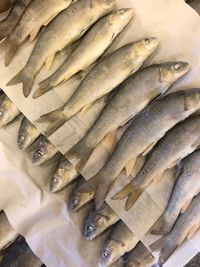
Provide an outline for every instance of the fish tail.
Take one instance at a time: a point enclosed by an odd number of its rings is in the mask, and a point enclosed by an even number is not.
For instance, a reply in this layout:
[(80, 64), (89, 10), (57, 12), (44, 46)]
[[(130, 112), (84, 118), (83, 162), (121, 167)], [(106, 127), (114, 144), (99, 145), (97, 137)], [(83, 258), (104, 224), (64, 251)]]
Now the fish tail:
[(23, 68), (18, 74), (7, 83), (7, 86), (11, 86), (19, 83), (23, 83), (23, 93), (25, 97), (28, 97), (31, 91), (33, 84), (34, 76), (30, 74), (30, 72), (25, 68)]
[(156, 235), (163, 235), (169, 233), (172, 227), (172, 225), (168, 219), (169, 217), (164, 214), (166, 213), (164, 213), (153, 226), (150, 232), (151, 234)]
[(169, 257), (170, 257), (177, 247), (177, 244), (167, 235), (168, 236), (164, 236), (160, 239), (151, 245), (150, 247), (152, 251), (158, 251), (159, 249), (160, 253), (159, 257), (159, 261), (158, 263), (162, 265), (165, 261), (166, 262)]
[(45, 132), (45, 136), (48, 137), (50, 136), (62, 126), (67, 120), (64, 114), (62, 113), (61, 113), (59, 118), (48, 125), (48, 126)]
[(79, 143), (74, 146), (67, 154), (67, 157), (70, 159), (74, 159), (74, 158), (78, 159), (78, 164), (77, 162), (76, 168), (77, 172), (80, 172), (83, 168), (87, 162), (91, 154), (93, 149), (86, 144), (85, 139), (82, 139)]
[(43, 81), (38, 85), (40, 85), (38, 89), (37, 89), (33, 95), (34, 100), (35, 99), (39, 97), (52, 89), (53, 89), (53, 87), (50, 82), (50, 79), (47, 79)]
[(5, 53), (5, 58), (4, 65), (7, 66), (9, 65), (15, 55), (18, 48), (18, 45), (14, 42), (12, 41), (10, 37), (7, 37), (0, 45), (0, 51)]
[(60, 108), (51, 112), (48, 113), (41, 116), (39, 120), (45, 122), (53, 122), (55, 120), (59, 119), (60, 116), (63, 112), (63, 108), (64, 107)]

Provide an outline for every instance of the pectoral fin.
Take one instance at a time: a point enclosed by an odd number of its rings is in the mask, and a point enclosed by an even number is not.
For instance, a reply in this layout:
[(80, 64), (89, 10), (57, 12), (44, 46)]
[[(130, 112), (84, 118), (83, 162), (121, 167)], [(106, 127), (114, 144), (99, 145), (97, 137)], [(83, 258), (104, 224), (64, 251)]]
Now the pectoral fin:
[(137, 160), (137, 158), (134, 158), (130, 160), (125, 167), (126, 173), (127, 178), (129, 176), (130, 176), (136, 164)]
[(54, 60), (55, 54), (50, 55), (47, 59), (46, 58), (45, 64), (48, 71), (50, 69), (52, 65)]

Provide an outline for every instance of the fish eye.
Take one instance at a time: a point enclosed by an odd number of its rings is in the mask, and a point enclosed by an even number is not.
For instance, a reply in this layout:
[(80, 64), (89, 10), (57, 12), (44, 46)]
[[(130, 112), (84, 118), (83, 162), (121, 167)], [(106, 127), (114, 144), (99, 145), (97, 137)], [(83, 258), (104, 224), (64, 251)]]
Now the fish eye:
[(3, 111), (0, 111), (0, 117), (4, 116), (3, 115)]
[(38, 150), (36, 154), (37, 154), (38, 157), (42, 157), (44, 154), (45, 153), (41, 150)]
[(149, 44), (150, 43), (150, 39), (149, 38), (145, 38), (144, 40), (146, 44)]
[(54, 184), (56, 184), (58, 182), (58, 178), (57, 177), (53, 177), (52, 182)]
[(125, 12), (125, 10), (121, 10), (120, 9), (119, 14), (124, 14)]
[(107, 250), (106, 249), (103, 253), (103, 255), (105, 258), (109, 256), (110, 252)]
[(179, 63), (175, 63), (174, 65), (174, 69), (177, 70), (180, 68), (180, 64)]
[(88, 228), (88, 232), (93, 232), (94, 231), (94, 227), (90, 225)]
[(73, 202), (73, 203), (76, 207), (79, 203), (79, 200), (78, 199), (74, 199)]
[(63, 174), (64, 173), (64, 169), (63, 168), (59, 168), (58, 171), (59, 174)]
[(21, 135), (19, 138), (20, 143), (21, 142), (24, 142), (26, 138), (25, 136)]

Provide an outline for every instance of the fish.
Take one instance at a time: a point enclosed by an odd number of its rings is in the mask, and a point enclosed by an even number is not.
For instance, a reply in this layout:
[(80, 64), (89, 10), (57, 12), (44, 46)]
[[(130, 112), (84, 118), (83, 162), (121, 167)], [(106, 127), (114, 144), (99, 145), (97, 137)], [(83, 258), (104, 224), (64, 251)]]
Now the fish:
[(200, 144), (200, 116), (194, 116), (189, 118), (177, 125), (166, 133), (166, 134), (156, 145), (153, 150), (149, 155), (145, 163), (136, 177), (123, 189), (117, 194), (114, 198), (122, 199), (128, 197), (125, 207), (129, 210), (141, 194), (145, 189), (152, 181), (156, 182), (162, 178), (162, 175), (166, 170), (171, 168), (181, 161), (185, 157), (194, 151)]
[(15, 0), (8, 15), (5, 19), (0, 22), (0, 41), (2, 40), (9, 35), (10, 35), (16, 26), (26, 8), (31, 1), (32, 0)]
[(126, 80), (116, 89), (116, 93), (107, 104), (96, 121), (93, 126), (82, 140), (69, 151), (66, 156), (70, 159), (78, 159), (78, 163), (76, 167), (77, 171), (81, 171), (91, 154), (94, 148), (100, 143), (102, 139), (106, 137), (109, 139), (113, 139), (113, 131), (124, 124), (142, 110), (154, 99), (159, 95), (163, 95), (173, 83), (188, 72), (190, 68), (189, 64), (186, 62), (169, 62), (150, 66), (142, 70), (140, 70)]
[(155, 257), (152, 254), (145, 246), (142, 242), (139, 242), (135, 248), (126, 254), (124, 255), (123, 264), (124, 267), (149, 267), (153, 265), (156, 261)]
[(57, 192), (65, 187), (75, 179), (77, 178), (79, 174), (77, 173), (75, 168), (73, 166), (65, 157), (61, 157), (61, 158), (58, 163), (57, 167), (50, 182), (50, 192), (54, 192), (53, 193)]
[(188, 0), (188, 4), (200, 15), (200, 4), (199, 0), (195, 0), (191, 1), (189, 2)]
[(5, 126), (11, 122), (19, 116), (21, 112), (20, 111), (12, 101), (5, 95), (1, 103), (0, 104), (0, 127), (1, 127)]
[(4, 251), (10, 244), (14, 242), (15, 239), (17, 238), (18, 234), (12, 227), (9, 222), (5, 213), (3, 212), (5, 211), (1, 211), (0, 214), (0, 252)]
[(65, 105), (58, 109), (54, 111), (47, 114), (41, 116), (41, 119), (44, 121), (50, 122), (46, 130), (45, 135), (48, 137), (64, 124), (65, 122), (77, 113), (82, 110), (82, 114), (87, 111), (87, 110), (93, 102), (107, 94), (113, 90), (117, 86), (132, 74), (138, 70), (146, 59), (153, 53), (158, 45), (158, 40), (153, 37), (149, 38), (146, 38), (134, 43), (129, 43), (110, 54), (102, 58), (92, 69), (89, 73), (83, 80), (75, 92)]
[(5, 255), (0, 264), (1, 264), (1, 267), (42, 267), (43, 263), (41, 261), (32, 251), (29, 247), (24, 238), (20, 236), (17, 239), (7, 250)]
[(183, 161), (178, 168), (178, 175), (175, 185), (171, 194), (169, 202), (163, 214), (156, 223), (151, 230), (151, 234), (161, 235), (166, 234), (170, 232), (180, 213), (184, 213), (194, 197), (196, 195), (200, 192), (200, 185), (199, 187), (200, 181), (200, 149), (194, 152), (183, 160)]
[[(79, 0), (71, 5), (66, 9), (59, 13), (44, 30), (41, 34), (37, 41), (33, 50), (26, 64), (22, 70), (12, 79), (8, 82), (7, 86), (14, 85), (19, 83), (23, 83), (23, 92), (25, 97), (28, 97), (31, 91), (34, 79), (37, 74), (41, 68), (45, 63), (48, 70), (52, 66), (56, 53), (62, 50), (69, 45), (80, 38), (97, 20), (108, 13), (114, 9), (115, 5), (115, 0)], [(10, 45), (11, 49), (6, 60), (6, 65), (7, 65), (15, 50), (15, 46)], [(51, 9), (53, 8), (49, 3), (49, 1), (45, 1)], [(53, 0), (57, 4), (57, 0)], [(66, 1), (64, 0), (61, 1), (66, 3)]]
[(133, 10), (129, 8), (127, 9), (121, 9), (114, 11), (102, 19), (96, 24), (92, 28), (84, 38), (78, 47), (74, 50), (63, 64), (50, 76), (46, 79), (40, 83), (40, 88), (34, 93), (34, 98), (38, 97), (50, 90), (62, 82), (67, 80), (78, 72), (83, 71), (90, 65), (94, 63), (105, 51), (111, 44), (112, 42), (117, 36), (125, 27), (130, 21), (133, 16)]
[(106, 202), (104, 202), (100, 210), (96, 210), (95, 207), (91, 210), (88, 216), (85, 221), (84, 226), (83, 233), (83, 237), (87, 240), (92, 240), (100, 235), (106, 230), (116, 223), (120, 220), (119, 216), (112, 210)]
[(37, 147), (33, 153), (32, 162), (35, 165), (40, 165), (44, 163), (55, 156), (58, 152), (58, 150), (46, 137), (42, 136), (40, 141)]
[[(137, 162), (138, 158), (147, 154), (158, 141), (163, 137), (165, 133), (179, 122), (183, 120), (200, 108), (200, 88), (195, 88), (185, 91), (179, 91), (164, 96), (154, 101), (145, 109), (132, 119), (129, 126), (126, 130), (117, 144), (112, 154), (102, 169), (92, 178), (86, 183), (79, 188), (79, 192), (88, 192), (95, 191), (95, 203), (97, 210), (101, 206), (109, 191), (111, 186), (116, 178), (125, 167), (126, 173), (128, 177), (131, 173), (133, 168), (137, 166)], [(113, 199), (120, 199), (127, 196), (127, 191), (123, 191), (113, 197)]]
[(159, 251), (159, 257), (158, 264), (162, 264), (168, 260), (168, 259), (172, 254), (186, 239), (190, 239), (196, 232), (199, 229), (200, 225), (200, 194), (198, 194), (192, 201), (191, 203), (185, 212), (179, 216), (174, 226), (170, 232), (166, 235), (165, 235), (160, 239), (151, 245), (150, 248), (153, 251)]
[(40, 133), (38, 129), (24, 116), (21, 122), (20, 127), (18, 133), (18, 140), (17, 138), (18, 147), (20, 150), (24, 150), (30, 146), (40, 135)]
[(101, 250), (99, 263), (101, 267), (106, 267), (117, 261), (118, 259), (126, 253), (132, 250), (138, 242), (138, 240), (128, 227), (124, 224), (124, 222), (120, 220), (116, 225), (115, 224), (109, 235), (106, 239)]

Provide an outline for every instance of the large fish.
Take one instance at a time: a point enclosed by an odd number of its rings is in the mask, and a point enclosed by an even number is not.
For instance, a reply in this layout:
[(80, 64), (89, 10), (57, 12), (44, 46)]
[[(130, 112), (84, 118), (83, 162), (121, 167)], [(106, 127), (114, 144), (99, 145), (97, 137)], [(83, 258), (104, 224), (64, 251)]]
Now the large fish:
[(18, 139), (17, 141), (19, 149), (24, 150), (27, 148), (39, 137), (40, 133), (36, 127), (25, 117), (24, 117), (21, 122), (20, 127), (18, 133)]
[(83, 235), (85, 239), (90, 240), (92, 240), (101, 234), (112, 225), (119, 221), (120, 219), (116, 213), (110, 208), (106, 202), (105, 201), (100, 210), (96, 210), (95, 207), (90, 211), (89, 215), (86, 219), (84, 225)]
[(0, 127), (2, 127), (13, 121), (14, 119), (18, 117), (21, 112), (19, 110), (13, 102), (6, 96), (5, 95), (1, 103), (0, 104)]
[(137, 159), (139, 156), (147, 154), (157, 141), (163, 137), (166, 132), (176, 124), (186, 118), (194, 112), (200, 107), (200, 89), (191, 90), (185, 91), (181, 91), (169, 94), (155, 101), (133, 119), (130, 125), (122, 136), (110, 158), (99, 173), (82, 186), (79, 190), (81, 192), (87, 192), (96, 191), (95, 198), (95, 202), (97, 209), (101, 206), (114, 180), (125, 167), (128, 177), (131, 173), (133, 167), (137, 165)]
[(86, 35), (78, 46), (61, 66), (58, 70), (49, 77), (40, 83), (40, 88), (35, 92), (34, 97), (37, 97), (43, 94), (62, 82), (67, 80), (75, 74), (85, 69), (99, 58), (111, 44), (115, 38), (123, 29), (127, 25), (131, 19), (133, 15), (133, 9), (120, 9), (113, 12), (107, 16), (101, 19)]
[(67, 153), (67, 158), (75, 158), (79, 160), (77, 166), (77, 171), (80, 171), (91, 154), (93, 150), (107, 134), (108, 138), (112, 138), (112, 132), (117, 128), (125, 123), (132, 117), (133, 117), (143, 109), (157, 96), (165, 93), (166, 91), (175, 81), (189, 71), (189, 64), (184, 62), (169, 62), (158, 65), (151, 66), (139, 71), (129, 78), (122, 84), (119, 87), (115, 95), (108, 103), (93, 126), (82, 140)]
[[(101, 17), (106, 14), (110, 12), (115, 6), (115, 0), (80, 0), (71, 5), (70, 7), (64, 10), (46, 27), (37, 41), (35, 46), (25, 66), (7, 85), (13, 85), (19, 83), (23, 83), (23, 88), (24, 96), (27, 97), (30, 93), (33, 83), (35, 77), (45, 62), (48, 69), (50, 68), (54, 60), (56, 53), (62, 50), (69, 45), (81, 37), (90, 26)], [(10, 56), (14, 50), (13, 46), (8, 55), (10, 60)], [(48, 5), (51, 10), (51, 6), (47, 0)], [(56, 3), (58, 1), (53, 1)]]
[(0, 22), (0, 40), (4, 39), (6, 37), (10, 34), (11, 34), (14, 29), (15, 28), (23, 13), (27, 6), (31, 1), (32, 0), (15, 0), (10, 11), (8, 15), (5, 19)]
[(61, 157), (59, 161), (56, 169), (50, 182), (50, 191), (52, 192), (56, 192), (64, 188), (65, 187), (75, 179), (78, 177), (78, 174), (76, 170), (72, 164), (64, 157)]
[(156, 181), (161, 178), (165, 170), (169, 169), (178, 163), (182, 159), (195, 150), (200, 144), (200, 116), (192, 116), (187, 119), (176, 126), (166, 133), (166, 134), (157, 144), (153, 150), (147, 158), (147, 160), (138, 174), (127, 186), (114, 196), (115, 199), (122, 199), (128, 197), (126, 204), (126, 210), (130, 209), (139, 196), (152, 181)]
[(200, 227), (200, 194), (198, 194), (192, 201), (190, 205), (184, 213), (180, 215), (170, 233), (164, 236), (149, 247), (154, 251), (160, 250), (159, 262), (158, 263), (162, 265), (172, 254), (185, 240), (186, 239), (190, 239)]
[(34, 165), (40, 165), (47, 161), (53, 157), (58, 153), (58, 149), (46, 138), (43, 135), (37, 147), (33, 153), (32, 161)]
[[(179, 175), (176, 182), (173, 190), (168, 204), (163, 214), (156, 223), (153, 227), (151, 231), (152, 234), (160, 234), (158, 235), (169, 233), (180, 213), (183, 213), (187, 208), (191, 202), (194, 196), (200, 192), (200, 150), (193, 153), (185, 159), (183, 161), (178, 171)], [(185, 139), (186, 144), (182, 146), (187, 145), (187, 139)], [(200, 121), (196, 121), (199, 125)], [(196, 144), (192, 147), (195, 148)], [(200, 136), (200, 130), (199, 133)], [(198, 125), (197, 126), (198, 129)]]
[(24, 238), (20, 237), (7, 249), (7, 250), (5, 255), (0, 264), (1, 267), (41, 267), (43, 264), (34, 254), (29, 247)]
[(81, 110), (83, 112), (87, 110), (92, 103), (96, 100), (109, 93), (129, 76), (135, 72), (140, 68), (144, 61), (156, 48), (158, 44), (158, 40), (155, 38), (147, 38), (134, 43), (130, 43), (124, 46), (105, 57), (100, 60), (83, 80), (78, 88), (72, 96), (64, 106), (56, 110), (40, 117), (46, 121), (51, 121), (46, 131), (46, 135), (49, 136), (66, 122), (70, 118)]
[(128, 227), (120, 220), (113, 228), (104, 243), (103, 246), (100, 257), (100, 265), (101, 267), (105, 267), (109, 266), (116, 261), (127, 252), (128, 252), (133, 249), (138, 242), (138, 240)]

